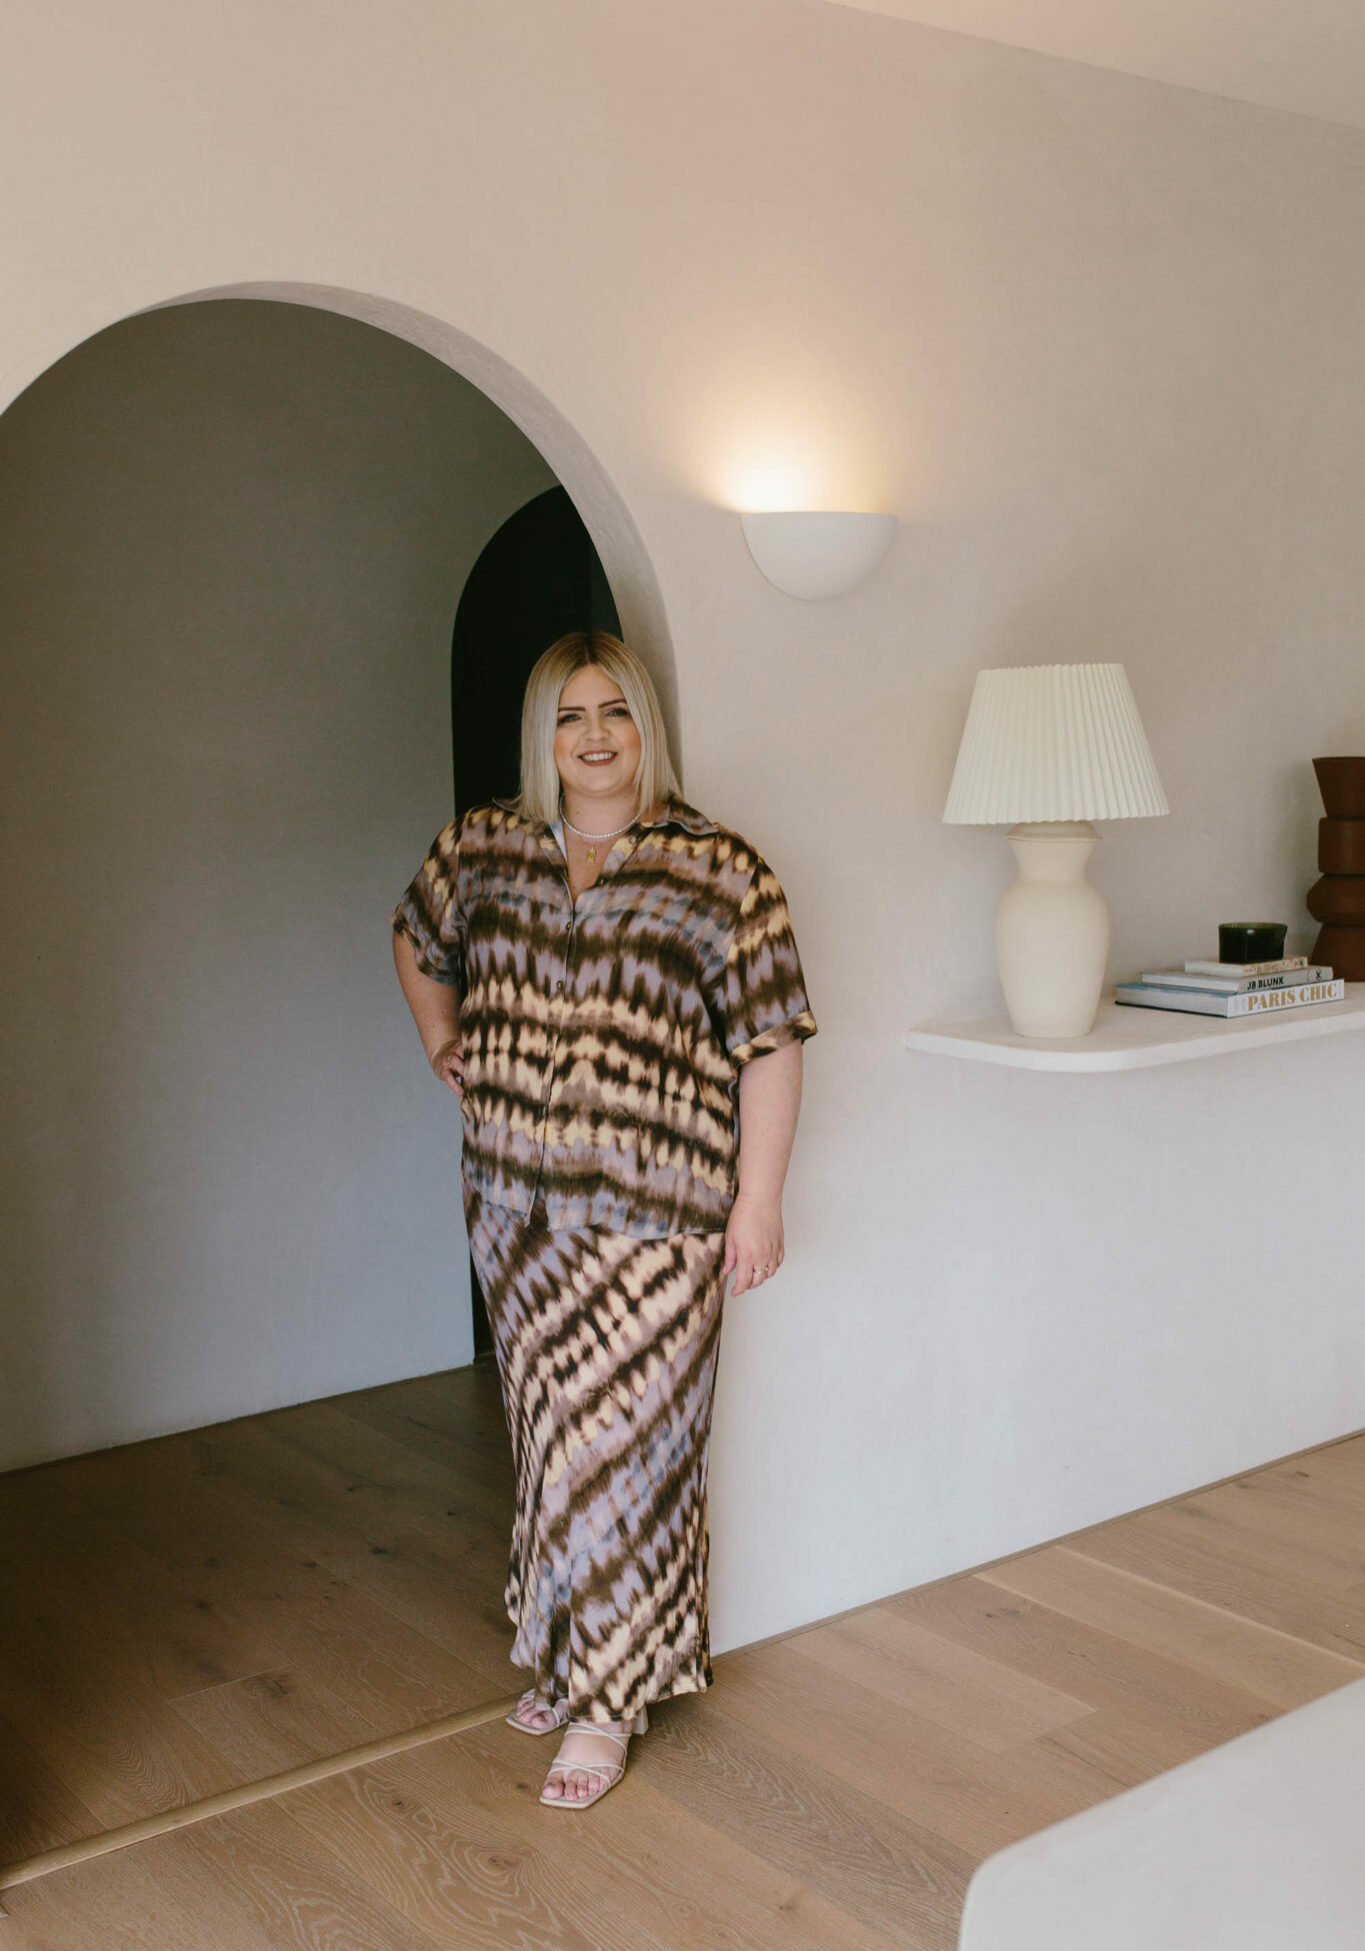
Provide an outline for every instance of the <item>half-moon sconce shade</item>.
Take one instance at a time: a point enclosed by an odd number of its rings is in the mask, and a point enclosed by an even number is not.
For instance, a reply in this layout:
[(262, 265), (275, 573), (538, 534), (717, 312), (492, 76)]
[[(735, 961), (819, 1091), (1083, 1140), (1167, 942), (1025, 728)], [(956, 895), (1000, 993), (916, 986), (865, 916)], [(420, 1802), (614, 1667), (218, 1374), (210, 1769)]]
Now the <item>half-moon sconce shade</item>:
[(744, 514), (741, 521), (751, 555), (766, 578), (786, 594), (803, 599), (826, 599), (844, 594), (865, 580), (884, 558), (898, 523), (892, 515), (837, 511), (782, 511)]

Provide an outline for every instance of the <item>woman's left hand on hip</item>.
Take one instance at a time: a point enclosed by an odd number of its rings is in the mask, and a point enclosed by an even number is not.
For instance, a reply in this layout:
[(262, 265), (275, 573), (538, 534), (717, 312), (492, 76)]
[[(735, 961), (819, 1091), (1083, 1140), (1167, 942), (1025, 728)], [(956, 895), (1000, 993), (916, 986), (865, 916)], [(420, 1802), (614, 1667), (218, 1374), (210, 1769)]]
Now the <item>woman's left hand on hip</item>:
[(783, 1232), (780, 1201), (769, 1201), (747, 1198), (741, 1193), (734, 1201), (726, 1230), (726, 1246), (723, 1273), (727, 1275), (733, 1271), (735, 1278), (731, 1293), (737, 1294), (759, 1285), (774, 1275), (784, 1259)]

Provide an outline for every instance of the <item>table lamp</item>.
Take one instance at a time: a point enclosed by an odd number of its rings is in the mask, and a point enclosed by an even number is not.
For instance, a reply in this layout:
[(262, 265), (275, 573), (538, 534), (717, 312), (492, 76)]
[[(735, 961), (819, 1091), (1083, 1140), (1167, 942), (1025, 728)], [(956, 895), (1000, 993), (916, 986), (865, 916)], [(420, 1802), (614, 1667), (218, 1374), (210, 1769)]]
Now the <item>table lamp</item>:
[(1086, 864), (1099, 838), (1091, 820), (1160, 815), (1169, 811), (1124, 668), (1118, 662), (987, 669), (978, 673), (943, 817), (948, 824), (1012, 824), (1009, 836), (1020, 874), (999, 900), (995, 929), (998, 970), (1014, 1032), (1027, 1037), (1070, 1038), (1086, 1036), (1093, 1027), (1105, 974), (1109, 937), (1108, 904), (1086, 878)]

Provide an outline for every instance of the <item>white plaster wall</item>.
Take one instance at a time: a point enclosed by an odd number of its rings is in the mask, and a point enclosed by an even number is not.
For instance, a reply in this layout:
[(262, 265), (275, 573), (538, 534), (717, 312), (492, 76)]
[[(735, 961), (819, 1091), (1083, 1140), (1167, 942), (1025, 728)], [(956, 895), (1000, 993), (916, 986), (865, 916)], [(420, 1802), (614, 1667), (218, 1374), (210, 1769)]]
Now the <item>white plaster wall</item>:
[(21, 1464), (469, 1361), (473, 1353), (467, 1243), (458, 1199), (459, 1107), (431, 1078), (394, 979), (387, 916), (452, 806), (449, 637), (467, 569), (502, 519), (554, 480), (539, 454), (487, 399), (446, 367), (394, 337), (314, 308), (231, 302), (158, 311), (110, 328), (51, 368), (0, 419), (0, 839), (5, 905), (1, 941), (0, 1279), (7, 1311), (0, 1377), (0, 1460)]
[[(992, 1006), (991, 910), (1009, 869), (1002, 838), (938, 822), (974, 670), (1001, 661), (1114, 657), (1127, 663), (1174, 813), (1109, 831), (1094, 871), (1113, 903), (1115, 972), (1205, 947), (1220, 915), (1278, 913), (1305, 939), (1316, 813), (1309, 758), (1365, 739), (1357, 620), (1365, 608), (1362, 329), (1365, 136), (806, 0), (593, 0), (584, 6), (245, 2), (228, 17), (146, 0), (53, 13), (30, 2), (4, 85), (7, 295), (0, 356), (16, 387), (97, 324), (180, 292), (275, 280), (368, 294), (427, 319), (458, 362), (483, 345), (596, 456), (650, 555), (675, 647), (688, 793), (766, 849), (790, 891), (817, 1016), (780, 1279), (728, 1311), (713, 1456), (714, 1644), (720, 1650), (1099, 1519), (1365, 1423), (1365, 1354), (1354, 1208), (1365, 1046), (1350, 1038), (1116, 1078), (990, 1072), (904, 1052), (903, 1028), (930, 1013)], [(757, 577), (728, 503), (761, 497), (894, 508), (906, 527), (877, 577), (840, 604), (799, 606)]]

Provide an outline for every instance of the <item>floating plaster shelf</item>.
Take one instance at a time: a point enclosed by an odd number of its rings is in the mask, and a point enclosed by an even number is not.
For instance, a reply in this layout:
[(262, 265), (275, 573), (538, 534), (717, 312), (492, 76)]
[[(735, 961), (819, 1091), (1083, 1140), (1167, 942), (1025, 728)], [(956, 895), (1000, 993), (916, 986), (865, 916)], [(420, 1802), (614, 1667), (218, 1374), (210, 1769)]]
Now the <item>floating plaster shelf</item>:
[(1114, 1002), (1112, 989), (1105, 992), (1092, 1033), (1084, 1038), (1056, 1040), (1018, 1037), (1005, 1015), (966, 1022), (929, 1021), (905, 1033), (906, 1047), (916, 1051), (1025, 1069), (1080, 1072), (1128, 1070), (1210, 1057), (1365, 1028), (1365, 982), (1347, 983), (1344, 999), (1271, 1015), (1226, 1019), (1120, 1005)]

